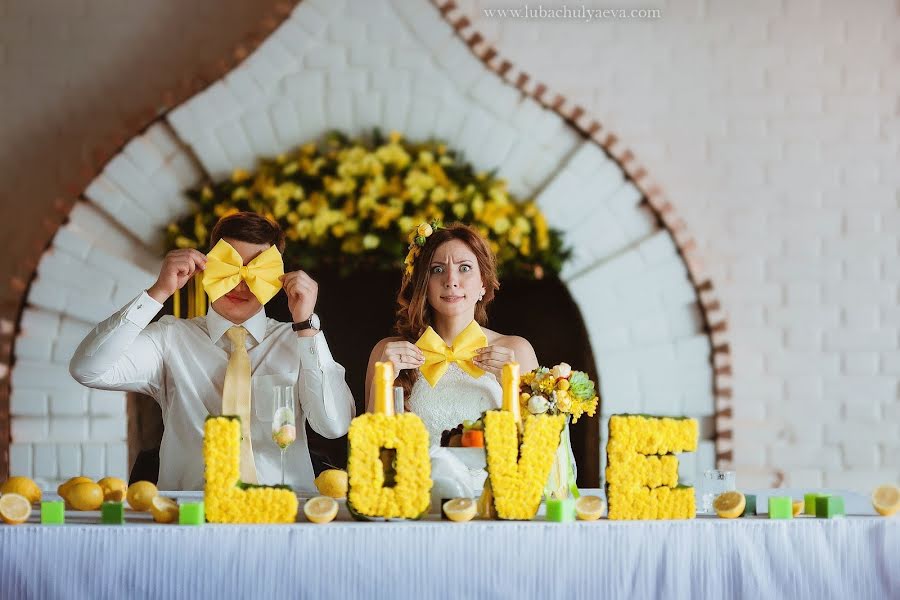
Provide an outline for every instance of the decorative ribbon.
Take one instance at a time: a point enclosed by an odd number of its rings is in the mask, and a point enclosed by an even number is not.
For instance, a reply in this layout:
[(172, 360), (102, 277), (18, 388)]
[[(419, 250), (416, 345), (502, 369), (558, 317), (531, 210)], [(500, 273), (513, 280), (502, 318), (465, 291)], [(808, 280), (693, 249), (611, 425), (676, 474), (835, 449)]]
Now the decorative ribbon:
[(266, 304), (283, 287), (280, 278), (284, 273), (283, 259), (277, 248), (272, 246), (245, 265), (239, 253), (226, 240), (220, 239), (209, 254), (206, 268), (203, 273), (203, 286), (212, 303), (239, 285), (242, 280), (246, 282), (250, 290), (261, 304)]
[(455, 362), (459, 365), (461, 369), (474, 378), (478, 378), (485, 374), (483, 370), (472, 362), (477, 350), (487, 345), (487, 337), (476, 321), (472, 321), (453, 341), (452, 346), (448, 346), (440, 336), (429, 326), (415, 345), (421, 349), (425, 356), (425, 363), (419, 368), (423, 375), (430, 385), (434, 387), (447, 370), (450, 363)]

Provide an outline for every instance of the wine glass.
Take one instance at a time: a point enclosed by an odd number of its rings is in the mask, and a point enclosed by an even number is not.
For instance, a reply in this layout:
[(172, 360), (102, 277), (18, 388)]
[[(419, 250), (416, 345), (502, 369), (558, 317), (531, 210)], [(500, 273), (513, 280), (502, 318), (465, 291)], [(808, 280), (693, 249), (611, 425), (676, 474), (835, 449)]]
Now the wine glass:
[(284, 485), (285, 481), (284, 459), (285, 451), (296, 439), (294, 385), (274, 386), (274, 413), (272, 423), (272, 439), (279, 446), (281, 453), (281, 484)]

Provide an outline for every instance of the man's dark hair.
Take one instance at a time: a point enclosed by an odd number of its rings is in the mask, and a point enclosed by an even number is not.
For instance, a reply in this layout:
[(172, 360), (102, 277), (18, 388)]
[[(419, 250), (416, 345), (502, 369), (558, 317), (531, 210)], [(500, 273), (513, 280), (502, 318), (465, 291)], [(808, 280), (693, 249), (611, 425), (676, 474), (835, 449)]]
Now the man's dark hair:
[(276, 247), (280, 252), (284, 252), (285, 242), (285, 237), (284, 233), (278, 224), (257, 213), (251, 212), (239, 212), (220, 219), (213, 228), (210, 238), (210, 247), (214, 246), (221, 238), (228, 238), (255, 244), (269, 244)]

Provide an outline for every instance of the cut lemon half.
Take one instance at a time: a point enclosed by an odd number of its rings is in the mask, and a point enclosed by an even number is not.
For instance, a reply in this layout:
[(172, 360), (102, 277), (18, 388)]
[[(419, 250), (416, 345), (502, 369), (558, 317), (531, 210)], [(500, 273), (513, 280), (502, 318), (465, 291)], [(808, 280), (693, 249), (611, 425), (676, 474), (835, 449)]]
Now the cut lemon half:
[(29, 517), (32, 510), (31, 503), (28, 498), (20, 494), (12, 493), (8, 493), (0, 496), (0, 517), (5, 523), (13, 525), (24, 523)]
[(879, 486), (873, 491), (871, 498), (874, 509), (880, 514), (884, 516), (890, 516), (896, 513), (900, 510), (900, 488), (894, 485), (887, 484)]
[(470, 498), (455, 498), (445, 502), (442, 507), (444, 513), (449, 520), (456, 522), (466, 522), (471, 520), (476, 516), (477, 510), (477, 505), (476, 501)]
[(155, 521), (159, 523), (171, 523), (177, 521), (179, 517), (179, 508), (177, 502), (173, 499), (156, 495), (151, 501), (150, 511)]
[(586, 495), (578, 498), (575, 502), (575, 507), (576, 515), (578, 520), (593, 521), (602, 517), (606, 509), (606, 504), (604, 500), (598, 496)]
[(318, 496), (311, 499), (305, 503), (303, 509), (305, 515), (310, 522), (321, 524), (331, 522), (336, 517), (338, 510), (338, 505), (334, 498), (326, 496)]
[(746, 504), (746, 498), (740, 491), (728, 491), (716, 497), (713, 503), (713, 507), (720, 518), (732, 519), (740, 516), (744, 511)]

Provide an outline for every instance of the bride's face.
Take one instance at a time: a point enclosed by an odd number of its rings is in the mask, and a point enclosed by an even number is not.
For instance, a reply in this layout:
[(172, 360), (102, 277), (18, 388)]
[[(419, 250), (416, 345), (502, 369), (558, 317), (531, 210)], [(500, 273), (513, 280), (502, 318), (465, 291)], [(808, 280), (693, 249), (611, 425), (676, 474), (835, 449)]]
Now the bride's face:
[(477, 259), (474, 253), (464, 241), (454, 239), (443, 243), (436, 250), (429, 266), (429, 273), (427, 299), (430, 305), (438, 314), (449, 317), (468, 313), (474, 316), (475, 306), (485, 292)]

